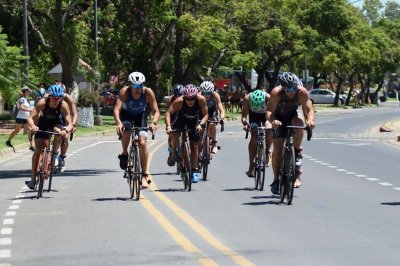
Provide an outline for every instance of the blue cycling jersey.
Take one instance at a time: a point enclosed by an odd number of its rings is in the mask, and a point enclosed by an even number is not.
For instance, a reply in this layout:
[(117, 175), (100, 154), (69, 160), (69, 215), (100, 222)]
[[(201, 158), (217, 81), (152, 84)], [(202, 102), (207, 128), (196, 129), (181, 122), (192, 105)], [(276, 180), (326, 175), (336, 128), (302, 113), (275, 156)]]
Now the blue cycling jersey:
[(123, 109), (130, 115), (140, 115), (144, 113), (147, 105), (146, 96), (143, 89), (143, 92), (141, 93), (141, 97), (137, 100), (134, 99), (131, 94), (131, 92), (129, 89), (127, 100), (123, 104), (122, 109)]

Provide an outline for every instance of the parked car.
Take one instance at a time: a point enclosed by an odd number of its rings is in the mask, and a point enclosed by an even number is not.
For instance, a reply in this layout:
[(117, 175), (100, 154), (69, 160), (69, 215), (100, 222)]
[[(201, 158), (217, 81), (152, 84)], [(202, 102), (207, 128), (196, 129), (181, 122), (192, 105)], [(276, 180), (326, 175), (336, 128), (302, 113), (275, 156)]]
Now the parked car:
[[(330, 90), (324, 89), (313, 89), (308, 92), (311, 100), (313, 104), (333, 104), (335, 99), (336, 94)], [(346, 100), (346, 95), (344, 94), (340, 94), (339, 97), (339, 104), (344, 104)]]
[(115, 106), (116, 101), (118, 97), (118, 90), (108, 90), (100, 93), (100, 106), (102, 107)]

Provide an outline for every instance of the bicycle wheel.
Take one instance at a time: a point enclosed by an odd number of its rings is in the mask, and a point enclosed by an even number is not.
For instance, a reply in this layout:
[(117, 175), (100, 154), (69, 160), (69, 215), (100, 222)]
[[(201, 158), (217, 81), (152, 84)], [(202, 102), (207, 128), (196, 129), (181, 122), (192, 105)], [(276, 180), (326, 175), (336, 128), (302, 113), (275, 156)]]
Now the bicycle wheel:
[(189, 144), (186, 142), (184, 145), (184, 150), (185, 162), (184, 166), (185, 170), (185, 188), (187, 191), (191, 191), (192, 175), (191, 163), (190, 158), (190, 151)]
[(47, 164), (47, 152), (46, 147), (44, 147), (42, 152), (40, 164), (40, 170), (39, 181), (37, 191), (37, 198), (43, 197), (42, 196), (42, 195), (44, 184), (46, 178)]
[(128, 186), (129, 186), (130, 198), (133, 198), (135, 193), (134, 180), (134, 174), (133, 170), (134, 164), (134, 153), (133, 148), (130, 148), (128, 159), (128, 165), (125, 174), (127, 178)]
[(177, 149), (176, 158), (176, 171), (177, 175), (180, 175), (181, 171), (181, 166), (179, 162), (180, 162), (180, 156), (181, 144), (181, 140), (179, 136), (178, 141), (176, 148)]
[(281, 203), (283, 202), (285, 197), (287, 198), (287, 204), (289, 205), (292, 203), (294, 188), (295, 166), (294, 151), (293, 147), (292, 147), (285, 149), (285, 151), (282, 160), (281, 172), (280, 181), (280, 189), (281, 187), (280, 195)]
[(254, 160), (254, 168), (255, 176), (254, 180), (255, 184), (255, 189), (258, 189), (259, 187), (259, 181), (261, 177), (261, 170), (260, 166), (261, 156), (260, 157), (261, 152), (261, 148), (259, 143), (257, 143), (256, 152), (256, 154)]
[(258, 172), (257, 170), (258, 176), (256, 179), (257, 179), (258, 187), (259, 191), (262, 191), (264, 187), (265, 177), (265, 149), (263, 144), (259, 152), (258, 159), (258, 164), (257, 162), (258, 168)]
[(208, 170), (208, 166), (210, 162), (210, 140), (208, 137), (207, 139), (204, 143), (202, 150), (202, 171), (203, 181), (205, 181), (207, 180)]
[(140, 158), (139, 149), (136, 149), (135, 151), (134, 164), (134, 169), (133, 174), (134, 172), (133, 181), (133, 186), (134, 196), (136, 200), (139, 200), (140, 199), (140, 195), (142, 176), (140, 161)]
[(49, 183), (47, 192), (50, 192), (51, 190), (52, 183), (53, 173), (54, 168), (55, 160), (56, 159), (54, 155), (51, 155), (49, 170)]

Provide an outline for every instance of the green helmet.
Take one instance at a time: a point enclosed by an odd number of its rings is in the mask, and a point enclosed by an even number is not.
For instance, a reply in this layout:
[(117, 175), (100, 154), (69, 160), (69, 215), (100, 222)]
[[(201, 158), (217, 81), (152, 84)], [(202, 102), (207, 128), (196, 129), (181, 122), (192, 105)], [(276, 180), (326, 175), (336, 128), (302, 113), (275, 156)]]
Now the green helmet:
[(260, 90), (255, 90), (255, 91), (251, 93), (249, 101), (250, 103), (250, 108), (254, 110), (259, 110), (264, 108), (265, 102), (265, 97), (266, 95), (264, 91)]

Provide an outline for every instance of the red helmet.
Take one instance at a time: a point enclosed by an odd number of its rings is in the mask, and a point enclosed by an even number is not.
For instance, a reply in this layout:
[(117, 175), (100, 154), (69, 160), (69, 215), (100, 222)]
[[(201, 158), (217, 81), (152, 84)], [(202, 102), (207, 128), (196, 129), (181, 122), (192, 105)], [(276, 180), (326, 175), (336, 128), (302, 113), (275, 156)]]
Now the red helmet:
[(198, 90), (196, 86), (192, 84), (189, 84), (184, 87), (183, 95), (184, 97), (188, 97), (189, 98), (194, 97), (198, 94)]

